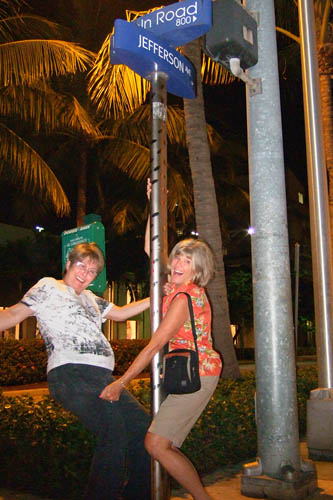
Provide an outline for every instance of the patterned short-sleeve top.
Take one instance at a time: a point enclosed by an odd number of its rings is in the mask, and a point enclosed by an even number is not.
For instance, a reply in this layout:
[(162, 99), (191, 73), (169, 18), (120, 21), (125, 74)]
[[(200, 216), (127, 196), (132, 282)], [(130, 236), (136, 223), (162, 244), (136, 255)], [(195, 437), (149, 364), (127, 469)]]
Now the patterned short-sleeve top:
[[(204, 288), (198, 286), (193, 283), (190, 283), (174, 290), (171, 294), (164, 297), (163, 304), (163, 316), (165, 315), (172, 301), (177, 293), (182, 292), (187, 292), (191, 297), (193, 308), (197, 338), (197, 342), (199, 354), (199, 368), (200, 376), (211, 376), (221, 374), (222, 364), (221, 359), (218, 353), (213, 349), (211, 333), (211, 310), (209, 302), (205, 292)], [(180, 329), (175, 337), (169, 341), (169, 351), (181, 348), (191, 349), (195, 350), (195, 347), (192, 332), (191, 321), (189, 318)], [(187, 298), (185, 294), (180, 294), (179, 298), (187, 302)]]
[(39, 329), (44, 340), (48, 357), (47, 371), (68, 363), (76, 363), (97, 366), (113, 370), (114, 366), (114, 354), (110, 344), (101, 330), (101, 325), (107, 312), (112, 308), (113, 304), (97, 296), (87, 289), (77, 295), (73, 289), (62, 281), (47, 277), (42, 279), (25, 294), (21, 301), (32, 310), (39, 324)]

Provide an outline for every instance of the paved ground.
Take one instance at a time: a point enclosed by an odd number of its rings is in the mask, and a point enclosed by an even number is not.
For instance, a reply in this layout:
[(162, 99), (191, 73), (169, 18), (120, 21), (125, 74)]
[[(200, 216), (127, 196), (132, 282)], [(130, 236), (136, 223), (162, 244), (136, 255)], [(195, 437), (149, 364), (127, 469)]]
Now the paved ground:
[[(210, 495), (216, 500), (250, 500), (254, 497), (247, 497), (241, 494), (240, 489), (241, 477), (241, 464), (233, 467), (228, 467), (221, 469), (210, 475), (203, 478), (204, 483)], [(318, 491), (310, 497), (313, 500), (333, 500), (333, 462), (315, 462), (318, 478)], [(53, 500), (8, 490), (0, 489), (0, 500)], [(172, 495), (170, 500), (177, 500), (192, 499), (190, 495), (185, 493), (180, 490), (173, 490)], [(307, 448), (305, 443), (301, 443), (301, 453), (303, 458), (307, 458)]]
[[(242, 464), (232, 467), (228, 467), (221, 469), (210, 475), (203, 478), (203, 481), (210, 495), (216, 500), (250, 500), (254, 498), (245, 496), (241, 494), (241, 476)], [(333, 500), (333, 462), (315, 462), (318, 479), (318, 490), (308, 499), (315, 500)], [(191, 499), (191, 495), (181, 494), (174, 490), (171, 500)], [(300, 448), (301, 454), (304, 459), (308, 459), (308, 455), (306, 443), (301, 443)]]

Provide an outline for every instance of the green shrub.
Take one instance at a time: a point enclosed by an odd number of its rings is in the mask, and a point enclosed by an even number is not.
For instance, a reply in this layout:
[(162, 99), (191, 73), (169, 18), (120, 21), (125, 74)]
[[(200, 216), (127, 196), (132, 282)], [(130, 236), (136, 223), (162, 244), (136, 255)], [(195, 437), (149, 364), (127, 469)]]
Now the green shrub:
[(114, 352), (116, 361), (115, 366), (114, 374), (119, 375), (123, 374), (128, 368), (135, 358), (140, 352), (148, 343), (150, 339), (141, 339), (129, 340), (126, 339), (122, 340), (111, 341), (111, 345)]
[[(0, 339), (0, 386), (6, 386), (27, 384), (44, 381), (46, 380), (46, 370), (47, 360), (44, 343), (41, 339), (19, 340), (6, 340)], [(122, 340), (112, 340), (111, 345), (115, 354), (116, 362), (114, 374), (117, 376), (123, 374), (137, 355), (148, 343), (150, 339), (140, 339), (130, 340), (124, 339)], [(237, 359), (254, 361), (254, 348), (244, 348), (242, 349), (236, 349)], [(301, 355), (313, 354), (313, 348), (303, 348), (297, 352)]]
[(47, 360), (44, 342), (40, 339), (34, 339), (32, 340), (0, 340), (0, 385), (5, 386), (27, 384), (44, 381), (46, 380), (46, 368)]
[(46, 397), (40, 402), (34, 402), (31, 397), (22, 397), (18, 398), (2, 398), (0, 408), (0, 451), (0, 482), (3, 487), (11, 487), (41, 495), (56, 498), (82, 498), (82, 485), (86, 481), (94, 445), (94, 437), (80, 423), (78, 419), (64, 410), (50, 398)]
[(318, 382), (317, 365), (312, 365), (308, 366), (297, 366), (297, 394), (299, 417), (299, 431), (301, 436), (304, 436), (306, 432), (306, 403), (309, 398), (310, 391), (318, 387)]
[(257, 444), (254, 405), (255, 383), (254, 374), (250, 372), (238, 381), (221, 379), (211, 400), (200, 418), (184, 443), (183, 450), (190, 458), (201, 473), (212, 472), (218, 466), (237, 463), (250, 457), (255, 456)]
[[(0, 339), (0, 386), (22, 385), (45, 381), (46, 377), (47, 358), (44, 343), (42, 339), (17, 340), (6, 340)], [(149, 339), (125, 340), (110, 341), (115, 354), (116, 362), (115, 375), (121, 375), (128, 367), (141, 350), (149, 343)]]
[[(75, 500), (82, 497), (82, 489), (87, 477), (94, 446), (94, 438), (80, 423), (77, 418), (67, 412), (49, 397), (35, 403), (31, 397), (11, 398), (0, 396), (0, 485), (34, 493), (45, 497)], [(244, 373), (242, 379), (236, 381), (224, 379), (221, 380), (210, 402), (184, 443), (182, 449), (191, 459), (202, 475), (224, 465), (252, 459), (256, 454), (256, 428), (254, 416), (255, 377), (253, 372)], [(310, 390), (317, 386), (317, 376), (315, 366), (298, 368), (298, 395), (300, 431), (304, 435), (306, 422), (305, 412)], [(132, 381), (130, 389), (136, 398), (149, 410), (150, 404), (150, 379)]]

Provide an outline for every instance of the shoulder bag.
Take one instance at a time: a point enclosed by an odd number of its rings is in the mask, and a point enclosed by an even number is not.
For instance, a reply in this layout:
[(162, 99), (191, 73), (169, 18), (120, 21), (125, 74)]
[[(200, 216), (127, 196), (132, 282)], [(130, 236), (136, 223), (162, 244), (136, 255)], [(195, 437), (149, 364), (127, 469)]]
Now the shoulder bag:
[(184, 293), (187, 297), (191, 320), (192, 330), (195, 346), (195, 350), (185, 349), (176, 349), (166, 353), (163, 358), (163, 368), (162, 381), (164, 390), (168, 394), (182, 394), (193, 393), (197, 391), (201, 388), (201, 383), (199, 373), (199, 359), (193, 309), (191, 297), (187, 292), (178, 292), (180, 293)]

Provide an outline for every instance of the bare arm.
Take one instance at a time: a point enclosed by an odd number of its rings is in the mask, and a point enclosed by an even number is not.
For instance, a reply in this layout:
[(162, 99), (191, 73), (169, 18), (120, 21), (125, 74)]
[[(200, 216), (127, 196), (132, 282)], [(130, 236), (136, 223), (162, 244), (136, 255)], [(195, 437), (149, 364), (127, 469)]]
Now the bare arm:
[[(144, 248), (145, 252), (149, 257), (150, 255), (150, 216), (148, 216), (146, 227), (145, 235), (145, 239)], [(148, 178), (147, 181), (147, 197), (150, 202), (151, 188), (152, 190), (150, 178)]]
[(148, 296), (147, 298), (127, 304), (123, 306), (116, 306), (115, 304), (105, 316), (106, 319), (110, 319), (116, 321), (124, 321), (131, 317), (136, 315), (140, 313), (149, 308), (150, 304), (150, 299)]
[(27, 306), (21, 303), (18, 303), (0, 312), (0, 331), (2, 331), (12, 327), (21, 322), (28, 317), (33, 315), (33, 311)]
[(172, 303), (169, 309), (158, 328), (153, 335), (149, 343), (139, 354), (125, 373), (121, 377), (121, 378), (104, 388), (100, 395), (101, 399), (112, 400), (118, 400), (123, 389), (132, 379), (143, 371), (151, 361), (154, 355), (161, 350), (164, 345), (178, 332), (181, 327), (190, 317), (186, 298), (178, 297), (172, 301)]
[(145, 235), (145, 237), (144, 250), (147, 255), (150, 256), (150, 215), (147, 220)]

